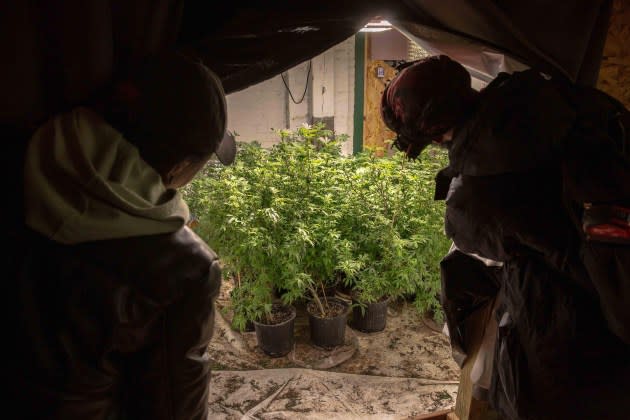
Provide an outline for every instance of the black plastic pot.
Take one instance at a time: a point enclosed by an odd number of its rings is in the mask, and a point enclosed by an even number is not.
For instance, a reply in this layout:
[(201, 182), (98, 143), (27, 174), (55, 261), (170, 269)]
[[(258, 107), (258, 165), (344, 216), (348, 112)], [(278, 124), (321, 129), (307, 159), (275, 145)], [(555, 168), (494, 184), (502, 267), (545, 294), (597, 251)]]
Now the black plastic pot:
[(328, 349), (344, 344), (345, 340), (345, 332), (349, 310), (348, 312), (349, 305), (347, 302), (338, 298), (328, 297), (329, 303), (335, 302), (340, 304), (344, 307), (342, 313), (334, 317), (328, 318), (322, 318), (318, 311), (315, 302), (310, 302), (307, 306), (307, 311), (309, 319), (310, 334), (312, 343), (317, 346)]
[(366, 304), (364, 310), (359, 306), (357, 301), (353, 301), (357, 306), (353, 306), (352, 327), (360, 331), (368, 333), (381, 331), (385, 329), (387, 318), (387, 312), (389, 299), (384, 299), (380, 301)]
[(278, 324), (265, 324), (257, 321), (253, 321), (258, 345), (264, 353), (272, 357), (280, 357), (286, 355), (292, 350), (294, 342), (294, 323), (296, 315), (296, 308), (290, 305), (291, 314), (290, 318)]

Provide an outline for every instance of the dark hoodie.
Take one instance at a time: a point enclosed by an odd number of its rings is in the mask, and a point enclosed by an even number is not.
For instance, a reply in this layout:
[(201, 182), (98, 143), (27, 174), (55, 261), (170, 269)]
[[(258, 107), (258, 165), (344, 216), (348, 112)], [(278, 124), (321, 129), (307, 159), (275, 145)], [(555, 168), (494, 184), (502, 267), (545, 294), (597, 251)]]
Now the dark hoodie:
[[(508, 419), (617, 419), (629, 409), (627, 377), (630, 373), (630, 312), (627, 303), (630, 298), (630, 248), (587, 240), (582, 231), (582, 210), (585, 201), (625, 204), (630, 197), (630, 166), (610, 138), (619, 108), (615, 101), (592, 89), (576, 87), (552, 80), (532, 70), (512, 74), (501, 74), (480, 93), (478, 106), (470, 119), (455, 131), (449, 153), (451, 174), (455, 175), (448, 194), (445, 224), (446, 232), (460, 250), (504, 263), (500, 273), (500, 305), (497, 316), (501, 321), (495, 348), (494, 370), (490, 396), (491, 404)], [(472, 284), (461, 293), (474, 295), (480, 288)], [(446, 282), (462, 281), (443, 273)], [(449, 325), (449, 330), (456, 330), (459, 325)], [(458, 307), (461, 316), (465, 308)]]

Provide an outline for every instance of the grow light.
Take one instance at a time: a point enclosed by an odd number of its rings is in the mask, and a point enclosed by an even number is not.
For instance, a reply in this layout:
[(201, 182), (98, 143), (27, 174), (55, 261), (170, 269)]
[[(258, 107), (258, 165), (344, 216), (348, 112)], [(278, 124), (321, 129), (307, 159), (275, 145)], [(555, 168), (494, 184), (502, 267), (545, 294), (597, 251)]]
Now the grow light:
[(381, 32), (389, 30), (393, 29), (392, 28), (392, 24), (386, 20), (377, 20), (379, 21), (374, 21), (367, 23), (361, 30), (360, 28), (360, 32)]

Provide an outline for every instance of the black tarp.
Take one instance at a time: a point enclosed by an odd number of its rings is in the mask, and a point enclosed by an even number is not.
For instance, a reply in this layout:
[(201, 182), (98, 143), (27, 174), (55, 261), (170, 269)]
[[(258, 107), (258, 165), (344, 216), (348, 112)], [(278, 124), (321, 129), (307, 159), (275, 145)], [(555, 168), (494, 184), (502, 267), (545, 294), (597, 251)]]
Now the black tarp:
[[(618, 122), (630, 121), (630, 113), (615, 100), (595, 89), (549, 80), (532, 70), (510, 75), (498, 75), (480, 94), (480, 102), (473, 115), (456, 133), (449, 149), (449, 170), (457, 175), (451, 183), (446, 199), (445, 230), (461, 253), (449, 254), (442, 262), (442, 302), (454, 350), (469, 351), (468, 340), (476, 326), (473, 315), (482, 307), (499, 302), (495, 314), (499, 327), (495, 342), (489, 402), (503, 417), (511, 419), (622, 419), (629, 408), (627, 377), (630, 371), (630, 311), (627, 304), (630, 293), (630, 245), (626, 235), (593, 237), (584, 230), (585, 209), (616, 207), (621, 209), (630, 207), (630, 164), (627, 131), (616, 129)], [(502, 263), (501, 269), (487, 267), (462, 253), (472, 254)], [(629, 226), (615, 211), (600, 213), (601, 220), (619, 219), (619, 226)]]
[(83, 100), (112, 76), (145, 55), (160, 48), (177, 45), (198, 55), (223, 78), (227, 92), (233, 92), (270, 78), (299, 63), (313, 57), (354, 34), (374, 15), (384, 16), (406, 33), (428, 40), (440, 48), (440, 41), (465, 47), (480, 44), (506, 54), (527, 65), (586, 84), (595, 84), (611, 8), (611, 0), (576, 2), (501, 0), (467, 0), (329, 1), (308, 2), (281, 0), (270, 2), (239, 1), (219, 2), (172, 0), (100, 0), (88, 1), (17, 0), (3, 2), (0, 15), (1, 45), (5, 59), (0, 69), (0, 124), (28, 127), (60, 109)]
[(16, 224), (20, 220), (21, 168), (22, 148), (35, 127), (51, 115), (82, 102), (110, 80), (116, 74), (153, 51), (175, 46), (197, 56), (220, 75), (229, 94), (270, 78), (320, 53), (353, 35), (375, 15), (386, 17), (402, 31), (438, 51), (457, 54), (464, 64), (485, 74), (492, 71), (497, 54), (583, 84), (595, 84), (611, 11), (611, 0), (576, 2), (501, 0), (351, 0), (291, 1), (256, 2), (245, 0), (210, 2), (198, 0), (56, 0), (8, 0), (0, 3), (0, 48), (5, 58), (0, 68), (0, 125), (5, 147), (2, 164), (8, 196), (17, 198), (4, 207)]
[[(527, 66), (586, 85), (593, 85), (596, 81), (611, 8), (611, 0), (564, 2), (549, 0), (421, 0), (363, 1), (359, 0), (306, 2), (283, 0), (268, 2), (239, 1), (219, 2), (172, 0), (119, 0), (7, 1), (0, 4), (0, 45), (5, 57), (0, 68), (0, 122), (4, 143), (5, 212), (9, 212), (9, 231), (21, 221), (21, 150), (34, 128), (49, 116), (84, 101), (115, 76), (148, 54), (163, 48), (176, 46), (198, 57), (219, 74), (228, 93), (237, 91), (272, 77), (320, 53), (353, 35), (375, 15), (383, 16), (405, 33), (438, 51), (449, 53), (457, 51), (464, 63), (481, 73), (492, 74), (492, 65), (488, 66), (487, 58), (503, 54)], [(480, 48), (490, 53), (480, 57)]]

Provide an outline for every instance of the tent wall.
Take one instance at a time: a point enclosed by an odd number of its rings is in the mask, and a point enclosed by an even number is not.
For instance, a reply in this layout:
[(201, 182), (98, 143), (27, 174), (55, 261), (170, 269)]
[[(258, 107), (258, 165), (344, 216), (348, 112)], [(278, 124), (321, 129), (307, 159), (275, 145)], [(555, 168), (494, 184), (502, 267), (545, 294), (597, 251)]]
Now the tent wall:
[(560, 2), (552, 0), (440, 0), (363, 0), (306, 2), (289, 0), (262, 2), (235, 0), (227, 2), (211, 2), (199, 0), (69, 0), (61, 2), (42, 0), (14, 0), (0, 3), (0, 47), (8, 59), (0, 67), (0, 125), (10, 152), (4, 153), (5, 179), (9, 179), (8, 194), (17, 198), (8, 210), (20, 221), (21, 169), (22, 149), (35, 128), (51, 115), (77, 105), (95, 94), (115, 76), (151, 52), (171, 46), (177, 46), (202, 60), (219, 74), (228, 93), (236, 92), (273, 77), (349, 38), (374, 16), (390, 16), (391, 23), (408, 23), (482, 42), (527, 64), (587, 84), (595, 84), (608, 23), (612, 0), (595, 0), (587, 2)]
[(5, 94), (0, 102), (0, 123), (30, 128), (51, 114), (86, 99), (111, 78), (148, 53), (175, 44), (200, 58), (221, 75), (227, 92), (237, 91), (277, 75), (350, 37), (375, 15), (390, 16), (393, 23), (412, 24), (459, 36), (465, 39), (482, 42), (531, 66), (564, 75), (581, 83), (594, 84), (597, 77), (612, 0), (597, 0), (586, 2), (467, 0), (332, 1), (300, 2), (285, 0), (263, 3), (249, 1), (213, 2), (209, 11), (209, 2), (199, 0), (99, 0), (88, 2), (73, 0), (61, 2), (15, 0), (3, 3), (0, 15), (1, 47), (11, 59), (0, 70), (0, 85)]

